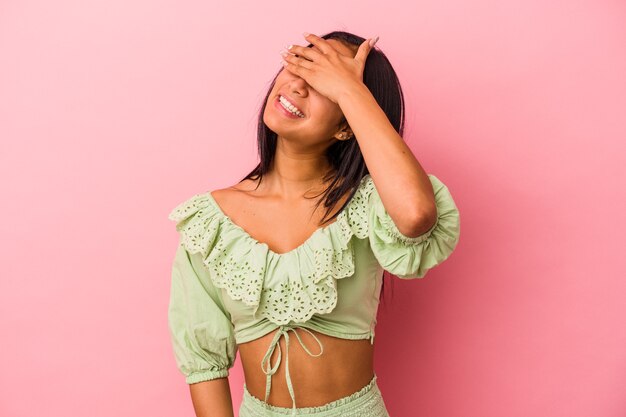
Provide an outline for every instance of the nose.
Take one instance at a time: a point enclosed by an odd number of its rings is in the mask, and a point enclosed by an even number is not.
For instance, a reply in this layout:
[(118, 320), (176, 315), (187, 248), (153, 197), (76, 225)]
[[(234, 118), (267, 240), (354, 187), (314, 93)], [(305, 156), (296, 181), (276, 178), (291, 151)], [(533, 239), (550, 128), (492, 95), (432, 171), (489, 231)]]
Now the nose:
[(292, 94), (297, 95), (301, 97), (306, 97), (308, 94), (308, 83), (302, 78), (296, 75), (293, 76), (295, 77), (290, 84), (289, 90)]

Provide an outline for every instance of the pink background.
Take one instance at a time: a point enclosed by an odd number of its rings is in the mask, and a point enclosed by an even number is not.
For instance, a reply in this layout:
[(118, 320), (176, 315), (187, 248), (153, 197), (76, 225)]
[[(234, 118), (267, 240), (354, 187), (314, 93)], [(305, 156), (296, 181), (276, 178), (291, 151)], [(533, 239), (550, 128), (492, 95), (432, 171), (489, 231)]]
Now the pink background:
[[(456, 253), (422, 280), (404, 281), (395, 278), (379, 311), (375, 368), (391, 416), (466, 417), (538, 416), (609, 417), (626, 416), (626, 292), (624, 244), (624, 162), (626, 130), (626, 5), (620, 1), (437, 1), (273, 3), (263, 2), (83, 1), (4, 0), (0, 5), (0, 176), (2, 183), (0, 314), (0, 416), (194, 416), (187, 387), (175, 366), (166, 323), (171, 264), (178, 237), (167, 215), (176, 204), (195, 193), (232, 185), (256, 164), (256, 115), (273, 74), (279, 69), (280, 49), (288, 43), (305, 44), (300, 33), (345, 29), (369, 38), (380, 34), (379, 46), (395, 65), (407, 98), (407, 140), (425, 169), (448, 185), (462, 214), (462, 234)], [(239, 357), (230, 379), (236, 411), (240, 403), (243, 380)]]

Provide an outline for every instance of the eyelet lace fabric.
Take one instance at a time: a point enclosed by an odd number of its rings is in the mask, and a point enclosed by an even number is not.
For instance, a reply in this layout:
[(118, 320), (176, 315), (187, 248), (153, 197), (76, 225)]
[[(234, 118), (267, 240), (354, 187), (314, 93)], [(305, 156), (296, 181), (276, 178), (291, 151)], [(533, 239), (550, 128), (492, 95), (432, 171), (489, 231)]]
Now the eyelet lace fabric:
[(454, 250), (459, 241), (460, 233), (460, 217), (458, 209), (448, 187), (434, 175), (428, 174), (434, 193), (437, 212), (435, 224), (427, 231), (416, 237), (405, 236), (399, 230), (385, 209), (379, 194), (370, 192), (369, 205), (370, 209), (368, 222), (370, 247), (382, 267), (398, 278), (407, 279), (424, 277), (429, 270), (446, 260)]
[[(323, 314), (331, 312), (337, 306), (337, 281), (354, 275), (354, 249), (351, 241), (354, 235), (360, 239), (366, 238), (368, 231), (368, 219), (367, 202), (373, 186), (370, 175), (366, 175), (362, 179), (352, 199), (337, 216), (335, 221), (325, 227), (317, 229), (303, 244), (288, 252), (281, 254), (271, 251), (267, 244), (256, 241), (242, 228), (234, 223), (224, 214), (208, 192), (195, 195), (174, 208), (167, 218), (176, 222), (176, 228), (180, 235), (182, 244), (189, 253), (201, 253), (203, 261), (215, 286), (224, 289), (233, 300), (240, 300), (253, 308), (254, 318), (261, 316), (279, 325), (308, 321), (313, 314)], [(280, 273), (279, 279), (272, 278), (273, 285), (269, 285), (265, 276), (270, 261), (274, 266), (274, 273)], [(297, 275), (280, 266), (286, 266), (288, 257), (298, 262)]]
[[(257, 241), (223, 213), (209, 192), (195, 195), (179, 205), (170, 213), (169, 218), (176, 221), (182, 244), (191, 253), (201, 253), (214, 285), (225, 290), (233, 300), (239, 300), (252, 307), (254, 318), (265, 317), (278, 325), (307, 322), (314, 314), (327, 314), (337, 306), (337, 280), (353, 276), (355, 271), (355, 251), (352, 238), (369, 239), (373, 254), (384, 269), (401, 278), (423, 277), (429, 269), (446, 259), (458, 242), (460, 224), (458, 210), (446, 186), (434, 176), (429, 174), (435, 193), (438, 213), (437, 220), (430, 230), (418, 237), (409, 237), (401, 234), (386, 211), (376, 190), (371, 176), (367, 174), (361, 180), (353, 197), (337, 216), (334, 222), (325, 227), (319, 228), (302, 244), (289, 252), (278, 254), (269, 249), (268, 245)], [(272, 275), (266, 278), (268, 269)]]

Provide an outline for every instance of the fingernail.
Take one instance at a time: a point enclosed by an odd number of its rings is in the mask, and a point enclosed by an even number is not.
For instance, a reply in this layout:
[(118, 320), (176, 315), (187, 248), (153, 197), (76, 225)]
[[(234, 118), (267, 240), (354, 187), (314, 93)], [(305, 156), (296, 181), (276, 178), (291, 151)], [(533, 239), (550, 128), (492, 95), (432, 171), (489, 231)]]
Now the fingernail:
[(301, 34), (305, 37), (309, 36), (311, 34), (307, 32), (304, 32)]
[(379, 36), (374, 37), (376, 38), (370, 39), (369, 43), (370, 47), (373, 47), (375, 45), (379, 38)]

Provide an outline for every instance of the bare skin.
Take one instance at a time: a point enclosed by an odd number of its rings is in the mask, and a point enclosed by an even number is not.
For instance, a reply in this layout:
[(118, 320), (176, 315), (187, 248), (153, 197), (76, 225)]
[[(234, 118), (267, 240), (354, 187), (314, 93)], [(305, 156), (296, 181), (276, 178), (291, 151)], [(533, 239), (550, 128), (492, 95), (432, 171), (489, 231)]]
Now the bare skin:
[[(277, 134), (276, 151), (271, 169), (256, 189), (256, 181), (246, 180), (234, 186), (212, 192), (214, 199), (231, 221), (241, 227), (256, 241), (266, 243), (271, 251), (280, 255), (291, 251), (302, 245), (319, 227), (326, 227), (331, 223), (320, 224), (326, 210), (322, 203), (314, 213), (313, 208), (320, 197), (314, 197), (327, 187), (322, 178), (331, 168), (325, 155), (326, 149), (338, 140), (355, 140), (348, 124), (342, 121), (343, 112), (337, 103), (315, 90), (303, 78), (283, 69), (276, 79), (263, 115), (263, 122)], [(369, 339), (350, 340), (331, 337), (312, 330), (324, 347), (323, 355), (315, 357), (309, 356), (290, 330), (289, 367), (297, 407), (320, 406), (358, 391), (373, 379), (373, 347)], [(276, 330), (260, 338), (238, 346), (247, 388), (250, 393), (261, 400), (265, 398), (266, 377), (261, 367), (262, 360), (275, 334)], [(230, 396), (225, 394), (228, 387), (228, 378), (214, 380), (192, 385), (191, 391), (197, 417), (232, 416), (233, 410), (229, 404)], [(283, 354), (277, 373), (273, 375), (270, 395), (267, 401), (271, 405), (290, 408), (292, 404), (285, 377), (285, 339), (279, 341)], [(289, 117), (277, 103), (279, 95), (285, 95), (305, 114), (304, 118)], [(356, 47), (332, 39), (327, 42), (343, 55), (354, 58)], [(319, 345), (307, 331), (296, 329), (307, 348), (314, 354), (319, 353)], [(348, 196), (344, 196), (334, 208), (332, 214), (342, 206)], [(271, 365), (276, 364), (278, 352), (277, 348), (271, 358)]]
[[(290, 376), (295, 395), (297, 407), (308, 407), (319, 406), (357, 392), (373, 378), (373, 347), (368, 339), (362, 340), (339, 339), (310, 330), (316, 335), (324, 347), (324, 353), (318, 357), (310, 357), (290, 331), (289, 362)], [(276, 331), (253, 341), (239, 345), (240, 352), (247, 389), (254, 397), (264, 400), (266, 385), (266, 375), (262, 372), (260, 364)], [(284, 337), (279, 340), (283, 354), (277, 373), (273, 375), (270, 394), (267, 402), (272, 405), (289, 408), (293, 406), (286, 382), (284, 357), (286, 350)], [(319, 346), (309, 333), (296, 329), (305, 345), (314, 354), (319, 353)], [(278, 352), (275, 349), (271, 364), (275, 363)]]
[[(213, 197), (226, 215), (256, 241), (265, 243), (273, 253), (280, 255), (296, 249), (305, 243), (318, 228), (328, 225), (319, 223), (325, 211), (323, 206), (310, 216), (315, 201), (304, 198), (314, 188), (320, 191), (324, 174), (331, 168), (325, 152), (337, 141), (356, 140), (383, 201), (400, 232), (411, 237), (418, 237), (432, 226), (436, 218), (433, 190), (427, 175), (355, 71), (361, 75), (368, 49), (365, 41), (359, 47), (332, 39), (325, 40), (306, 34), (313, 47), (309, 48), (297, 45), (289, 46), (292, 56), (285, 52), (286, 67), (277, 76), (264, 108), (263, 122), (276, 136), (276, 150), (272, 164), (258, 188), (253, 187), (254, 181), (244, 181), (235, 186), (213, 192)], [(290, 339), (289, 368), (298, 408), (318, 406), (357, 392), (373, 378), (373, 346), (368, 339), (354, 340), (335, 338), (314, 332), (325, 348), (323, 354), (317, 357), (308, 356), (296, 338)], [(251, 394), (260, 399), (265, 397), (266, 376), (261, 368), (262, 360), (276, 331), (239, 346), (247, 387)], [(198, 401), (196, 409), (206, 412), (202, 417), (232, 415), (226, 404), (229, 399), (224, 393), (228, 378), (221, 378), (221, 382), (207, 381), (193, 390)], [(291, 408), (292, 402), (285, 379), (285, 340), (280, 338), (283, 357), (277, 373), (273, 375), (271, 392), (267, 401), (270, 405)], [(308, 332), (295, 329), (313, 354), (319, 353), (315, 340)], [(271, 362), (275, 364), (278, 353), (275, 349)], [(285, 100), (295, 107), (284, 108)]]
[[(255, 190), (255, 181), (246, 180), (235, 186), (213, 191), (212, 195), (224, 213), (256, 240), (267, 244), (272, 251), (278, 254), (284, 254), (303, 244), (319, 226), (325, 210), (322, 204), (313, 214), (313, 208), (318, 199), (292, 198), (273, 196), (262, 186)], [(316, 335), (324, 347), (323, 354), (315, 358), (306, 353), (294, 334), (290, 331), (289, 360), (290, 375), (295, 394), (297, 407), (309, 407), (322, 405), (358, 391), (373, 378), (373, 354), (374, 348), (369, 339), (351, 340), (333, 337), (308, 329)], [(261, 400), (265, 399), (266, 377), (261, 368), (263, 358), (277, 330), (260, 338), (238, 345), (247, 388), (250, 393)], [(292, 404), (286, 381), (285, 370), (286, 340), (282, 337), (279, 342), (282, 350), (282, 359), (277, 373), (273, 375), (270, 395), (267, 402), (271, 405), (290, 408)], [(313, 354), (319, 353), (320, 346), (307, 331), (296, 329), (303, 342)], [(303, 194), (309, 197), (321, 192), (323, 184), (311, 188)], [(342, 206), (349, 195), (345, 195), (333, 209), (332, 215)], [(270, 359), (273, 366), (279, 357), (277, 348)], [(334, 219), (323, 226), (331, 224)]]

